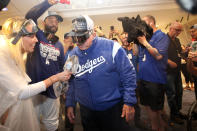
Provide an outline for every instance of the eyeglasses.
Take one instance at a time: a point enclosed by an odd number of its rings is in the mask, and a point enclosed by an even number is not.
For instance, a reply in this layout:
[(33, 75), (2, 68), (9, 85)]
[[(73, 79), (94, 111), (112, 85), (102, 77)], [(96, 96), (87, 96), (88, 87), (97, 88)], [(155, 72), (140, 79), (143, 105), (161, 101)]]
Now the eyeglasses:
[(182, 32), (182, 29), (178, 29), (174, 28), (175, 31), (178, 32)]
[[(37, 31), (38, 31), (38, 27), (37, 26), (33, 20), (29, 19), (30, 20), (26, 20), (21, 27), (21, 29), (16, 35), (13, 41), (12, 40), (12, 44), (16, 44), (21, 37), (24, 36), (30, 37), (34, 37)], [(27, 29), (28, 24), (29, 25), (32, 25), (32, 32), (29, 32)]]

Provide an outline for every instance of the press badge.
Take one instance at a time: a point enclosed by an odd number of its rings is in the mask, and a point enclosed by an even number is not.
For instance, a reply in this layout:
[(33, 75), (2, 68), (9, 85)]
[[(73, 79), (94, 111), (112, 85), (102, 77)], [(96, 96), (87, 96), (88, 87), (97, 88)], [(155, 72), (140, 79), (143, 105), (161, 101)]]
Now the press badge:
[(132, 56), (129, 52), (128, 57), (130, 59), (132, 59)]

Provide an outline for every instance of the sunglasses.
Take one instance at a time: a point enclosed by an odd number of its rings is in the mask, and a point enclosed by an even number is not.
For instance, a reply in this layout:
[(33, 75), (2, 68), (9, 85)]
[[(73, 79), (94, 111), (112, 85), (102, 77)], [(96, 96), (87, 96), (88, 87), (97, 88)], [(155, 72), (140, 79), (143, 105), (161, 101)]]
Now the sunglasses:
[(86, 41), (90, 36), (89, 32), (85, 33), (84, 35), (80, 36), (74, 36), (72, 37), (73, 41), (73, 43), (75, 43), (82, 44), (86, 42)]

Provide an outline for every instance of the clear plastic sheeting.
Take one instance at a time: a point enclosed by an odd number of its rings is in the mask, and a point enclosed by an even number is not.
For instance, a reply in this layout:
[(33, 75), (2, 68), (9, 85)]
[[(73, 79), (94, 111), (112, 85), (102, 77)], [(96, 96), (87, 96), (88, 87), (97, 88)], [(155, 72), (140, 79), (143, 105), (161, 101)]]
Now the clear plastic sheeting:
[[(70, 58), (70, 55), (65, 63), (64, 67), (64, 71), (65, 70), (72, 72), (72, 74), (76, 74), (79, 66), (79, 63), (78, 56), (74, 55), (73, 54)], [(57, 82), (54, 84), (53, 85), (54, 92), (56, 96), (57, 97), (58, 97), (62, 94), (66, 94), (64, 93), (67, 92), (68, 88), (68, 81), (64, 81), (66, 82)]]

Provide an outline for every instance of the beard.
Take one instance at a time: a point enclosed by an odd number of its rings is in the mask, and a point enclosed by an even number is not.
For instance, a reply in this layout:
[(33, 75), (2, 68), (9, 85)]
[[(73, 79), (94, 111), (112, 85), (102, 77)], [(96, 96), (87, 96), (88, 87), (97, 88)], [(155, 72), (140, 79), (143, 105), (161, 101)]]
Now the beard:
[(58, 28), (59, 27), (53, 26), (51, 26), (45, 25), (45, 31), (49, 33), (54, 34), (57, 32)]

